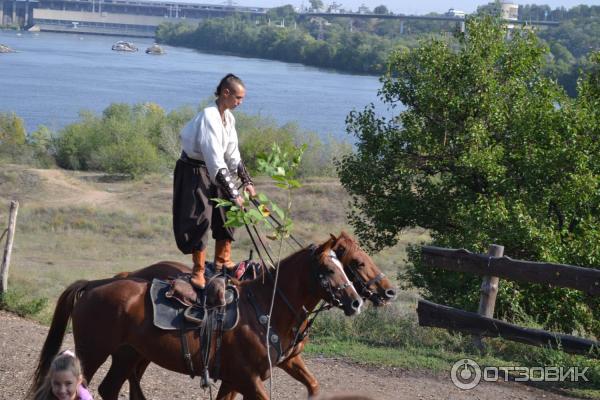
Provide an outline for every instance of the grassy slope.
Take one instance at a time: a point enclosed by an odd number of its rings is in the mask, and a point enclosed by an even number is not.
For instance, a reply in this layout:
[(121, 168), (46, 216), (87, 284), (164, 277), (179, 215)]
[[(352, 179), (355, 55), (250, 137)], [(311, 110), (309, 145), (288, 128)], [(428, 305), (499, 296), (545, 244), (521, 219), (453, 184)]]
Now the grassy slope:
[[(124, 181), (101, 174), (54, 170), (38, 170), (20, 166), (0, 164), (0, 221), (7, 221), (8, 201), (16, 199), (20, 204), (10, 275), (11, 305), (26, 313), (37, 306), (43, 308), (34, 318), (45, 323), (49, 323), (56, 298), (65, 287), (74, 280), (104, 278), (124, 270), (133, 270), (163, 259), (191, 262), (190, 258), (179, 253), (172, 238), (170, 213), (171, 201), (171, 176), (152, 176), (140, 181)], [(466, 356), (476, 359), (482, 365), (534, 365), (561, 357), (557, 362), (575, 365), (590, 364), (585, 359), (532, 350), (524, 345), (493, 341), (490, 354), (483, 356), (476, 355), (468, 338), (438, 330), (418, 327), (415, 310), (417, 295), (403, 290), (393, 306), (380, 310), (371, 310), (354, 319), (343, 318), (340, 313), (332, 312), (319, 318), (313, 333), (313, 343), (307, 347), (307, 352), (346, 356), (359, 361), (413, 369), (426, 369), (446, 376), (454, 362)], [(351, 229), (344, 220), (349, 198), (336, 180), (313, 178), (303, 182), (304, 186), (294, 193), (295, 235), (305, 243), (325, 241), (329, 234)], [(427, 232), (417, 229), (406, 232), (398, 245), (373, 256), (374, 260), (389, 277), (396, 281), (397, 272), (404, 268), (406, 244), (428, 240)], [(252, 246), (244, 231), (239, 233), (234, 248), (234, 259), (244, 259)], [(277, 199), (282, 196), (267, 179), (257, 179), (257, 187), (271, 198)], [(598, 392), (592, 390), (578, 393), (594, 397)], [(34, 301), (41, 298), (49, 299), (45, 306)]]
[[(136, 269), (164, 259), (191, 262), (191, 258), (180, 254), (172, 238), (171, 223), (171, 176), (152, 176), (140, 181), (125, 181), (95, 173), (58, 170), (43, 170), (7, 164), (0, 167), (0, 204), (7, 204), (14, 199), (20, 202), (17, 229), (11, 265), (10, 282), (12, 287), (25, 287), (30, 294), (54, 300), (67, 284), (77, 279), (105, 278), (119, 271)], [(330, 233), (338, 234), (342, 229), (351, 230), (344, 220), (348, 197), (336, 180), (313, 178), (303, 182), (304, 186), (294, 193), (293, 203), (295, 227), (294, 234), (304, 243), (325, 241)], [(404, 244), (375, 255), (375, 260), (388, 276), (395, 278), (399, 265), (403, 263)], [(245, 232), (240, 231), (234, 247), (234, 259), (246, 258), (252, 245)], [(271, 198), (283, 203), (282, 193), (268, 180), (258, 178), (257, 187)], [(409, 233), (406, 242), (428, 238), (423, 231)], [(38, 318), (47, 322), (52, 308), (51, 303)], [(0, 221), (7, 221), (8, 206), (0, 208)]]

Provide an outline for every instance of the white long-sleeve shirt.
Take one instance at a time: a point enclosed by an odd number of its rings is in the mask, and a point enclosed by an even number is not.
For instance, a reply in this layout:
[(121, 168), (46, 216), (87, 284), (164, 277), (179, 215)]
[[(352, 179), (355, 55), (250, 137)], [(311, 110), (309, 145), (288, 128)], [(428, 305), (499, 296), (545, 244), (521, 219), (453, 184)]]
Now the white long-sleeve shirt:
[(215, 178), (218, 170), (225, 168), (229, 170), (232, 175), (237, 176), (237, 168), (241, 159), (238, 146), (238, 139), (235, 127), (235, 119), (232, 113), (227, 109), (224, 113), (226, 124), (223, 124), (218, 108), (215, 106), (211, 106), (204, 109), (185, 125), (180, 134), (183, 151), (192, 159), (204, 161), (207, 167), (211, 180), (215, 183)]

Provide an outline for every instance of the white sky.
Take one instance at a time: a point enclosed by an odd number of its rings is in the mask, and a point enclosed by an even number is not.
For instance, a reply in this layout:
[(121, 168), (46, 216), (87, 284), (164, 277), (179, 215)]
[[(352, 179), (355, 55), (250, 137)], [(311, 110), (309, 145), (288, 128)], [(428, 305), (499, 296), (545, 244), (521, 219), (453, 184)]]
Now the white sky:
[[(396, 0), (337, 0), (336, 3), (341, 4), (342, 8), (349, 9), (356, 11), (361, 4), (363, 4), (372, 9), (377, 6), (383, 4), (394, 13), (413, 14), (417, 15), (432, 12), (444, 13), (451, 8), (464, 11), (468, 13), (475, 11), (478, 5), (487, 4), (487, 1), (459, 0), (422, 0), (418, 1)], [(290, 4), (299, 8), (303, 2), (305, 6), (310, 5), (309, 0), (233, 0), (233, 4), (245, 6), (269, 7), (273, 7)], [(516, 0), (515, 3), (520, 4), (532, 4), (549, 5), (552, 9), (562, 6), (568, 9), (579, 4), (592, 5), (600, 5), (600, 0), (554, 0), (524, 1)], [(184, 0), (184, 2), (195, 2), (209, 4), (224, 4), (229, 0)], [(322, 0), (325, 5), (331, 4), (334, 0)]]

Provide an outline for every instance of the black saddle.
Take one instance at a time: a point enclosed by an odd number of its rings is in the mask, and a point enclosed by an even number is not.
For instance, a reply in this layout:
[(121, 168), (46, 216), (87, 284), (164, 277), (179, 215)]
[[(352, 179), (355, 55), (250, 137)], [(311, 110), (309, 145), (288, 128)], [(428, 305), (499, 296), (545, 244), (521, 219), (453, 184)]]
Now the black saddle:
[[(225, 279), (221, 277), (212, 277), (207, 285), (208, 296), (206, 312), (202, 312), (203, 318), (193, 318), (195, 322), (188, 321), (185, 317), (186, 313), (196, 316), (195, 305), (195, 298), (183, 297), (183, 302), (180, 293), (175, 295), (173, 291), (174, 285), (184, 289), (183, 293), (192, 293), (195, 297), (195, 292), (188, 280), (178, 278), (172, 281), (162, 281), (155, 278), (152, 282), (150, 291), (153, 307), (153, 321), (155, 326), (164, 330), (190, 330), (202, 328), (205, 322), (210, 318), (223, 318), (222, 329), (226, 331), (235, 328), (239, 319), (239, 311), (238, 307), (239, 291), (234, 285), (225, 285)], [(210, 295), (210, 286), (215, 288), (215, 293), (222, 292), (222, 295)]]

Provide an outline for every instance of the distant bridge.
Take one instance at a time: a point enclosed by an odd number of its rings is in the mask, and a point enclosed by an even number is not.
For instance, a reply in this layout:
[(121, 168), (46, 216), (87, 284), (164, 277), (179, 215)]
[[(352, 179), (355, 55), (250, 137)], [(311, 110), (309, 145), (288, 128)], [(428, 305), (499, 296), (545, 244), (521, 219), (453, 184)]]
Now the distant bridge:
[[(400, 20), (401, 24), (400, 29), (401, 33), (404, 33), (404, 22), (412, 20), (438, 21), (455, 22), (460, 26), (461, 31), (464, 31), (465, 17), (442, 15), (422, 15), (424, 16), (414, 15), (384, 14), (364, 13), (334, 13), (312, 12), (300, 13), (300, 17), (307, 18), (315, 17), (330, 18), (370, 19), (393, 19)], [(524, 25), (553, 26), (559, 25), (559, 22), (555, 21), (536, 21), (509, 19), (504, 19), (503, 22), (513, 25)]]
[[(207, 18), (222, 17), (234, 14), (242, 14), (259, 17), (265, 16), (269, 8), (236, 6), (229, 4), (204, 4), (163, 1), (135, 0), (0, 0), (0, 24), (7, 25), (13, 24), (26, 27), (36, 24), (41, 30), (80, 33), (88, 33), (154, 37), (157, 26), (164, 22), (182, 22), (194, 25)], [(421, 20), (456, 22), (463, 31), (465, 19), (457, 16), (437, 15), (418, 16), (410, 15), (358, 13), (336, 13), (307, 12), (298, 14), (302, 18), (310, 18), (319, 17), (324, 18), (377, 19), (400, 19), (400, 31), (404, 33), (404, 21)], [(506, 23), (516, 25), (543, 25), (547, 26), (558, 25), (556, 21), (535, 21), (505, 20)]]
[[(359, 13), (331, 13), (309, 12), (299, 14), (304, 17), (317, 17), (332, 18), (337, 17), (341, 18), (364, 19), (382, 19), (413, 20), (448, 21), (458, 22), (465, 21), (464, 17), (444, 15), (411, 15), (389, 14)], [(505, 19), (504, 22), (516, 24), (530, 25), (555, 26), (559, 25), (559, 22), (555, 21), (520, 20), (512, 19)]]
[(0, 0), (0, 22), (5, 25), (14, 24), (21, 26), (37, 25), (41, 30), (80, 33), (88, 33), (122, 35), (146, 37), (154, 37), (156, 27), (164, 22), (183, 22), (196, 25), (204, 19), (213, 17), (222, 17), (234, 14), (242, 14), (258, 16), (265, 16), (269, 8), (257, 7), (247, 7), (230, 5), (187, 3), (163, 1), (133, 0)]
[[(332, 13), (310, 12), (300, 13), (300, 15), (305, 18), (315, 17), (330, 18), (374, 19), (397, 19), (401, 21), (409, 21), (413, 20), (426, 21), (443, 21), (464, 23), (466, 18), (446, 15), (411, 15), (389, 14), (357, 13)], [(504, 22), (516, 25), (531, 25), (552, 26), (556, 26), (560, 23), (556, 21), (534, 21), (510, 19), (505, 19)]]

